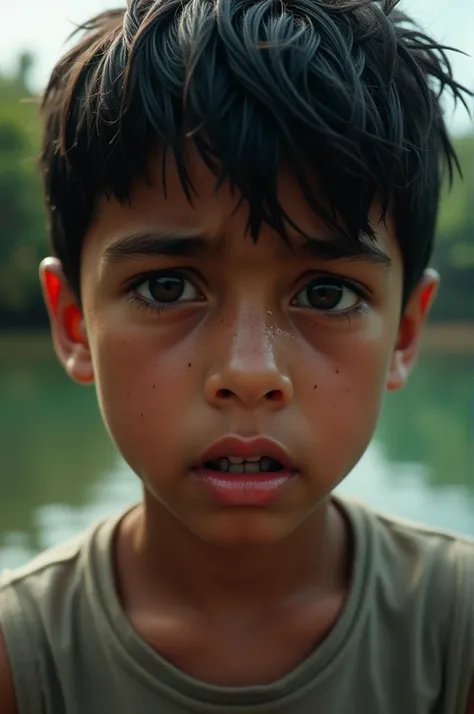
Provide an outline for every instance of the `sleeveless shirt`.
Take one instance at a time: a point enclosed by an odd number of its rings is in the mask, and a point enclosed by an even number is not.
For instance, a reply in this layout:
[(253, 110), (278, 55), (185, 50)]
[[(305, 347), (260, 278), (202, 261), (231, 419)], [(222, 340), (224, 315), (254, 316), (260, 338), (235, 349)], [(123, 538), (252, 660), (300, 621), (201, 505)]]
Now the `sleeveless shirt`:
[(474, 673), (474, 541), (379, 514), (354, 500), (337, 498), (340, 507), (345, 510), (353, 531), (354, 559), (351, 587), (343, 611), (329, 635), (293, 671), (268, 686), (222, 687), (200, 682), (172, 665), (139, 638), (124, 614), (115, 587), (112, 557), (114, 532), (122, 516), (104, 520), (73, 541), (42, 554), (24, 568), (2, 574), (0, 581), (0, 624), (12, 669), (20, 714), (191, 714), (313, 714), (320, 712), (363, 714), (465, 714), (467, 696)]

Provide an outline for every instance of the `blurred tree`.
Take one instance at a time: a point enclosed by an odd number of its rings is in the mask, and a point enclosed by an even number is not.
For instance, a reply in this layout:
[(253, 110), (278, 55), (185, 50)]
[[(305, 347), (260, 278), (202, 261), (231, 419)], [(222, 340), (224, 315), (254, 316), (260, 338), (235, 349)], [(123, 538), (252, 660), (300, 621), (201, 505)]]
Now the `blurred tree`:
[(33, 62), (32, 56), (26, 53), (19, 58), (17, 71), (13, 77), (0, 77), (0, 300), (0, 327), (27, 327), (46, 323), (39, 287), (37, 273), (38, 262), (46, 251), (46, 223), (42, 200), (42, 191), (36, 158), (38, 151), (40, 131), (38, 116), (38, 104), (28, 91), (28, 78)]
[(436, 247), (432, 265), (440, 271), (442, 279), (440, 291), (433, 310), (432, 322), (445, 322), (460, 321), (473, 323), (474, 319), (474, 301), (472, 292), (474, 284), (474, 135), (455, 139), (455, 143), (463, 174), (463, 178), (456, 177), (452, 189), (444, 192), (438, 226)]
[(17, 80), (20, 86), (24, 91), (28, 92), (30, 75), (34, 65), (34, 58), (32, 54), (28, 52), (25, 52), (20, 55), (18, 62)]

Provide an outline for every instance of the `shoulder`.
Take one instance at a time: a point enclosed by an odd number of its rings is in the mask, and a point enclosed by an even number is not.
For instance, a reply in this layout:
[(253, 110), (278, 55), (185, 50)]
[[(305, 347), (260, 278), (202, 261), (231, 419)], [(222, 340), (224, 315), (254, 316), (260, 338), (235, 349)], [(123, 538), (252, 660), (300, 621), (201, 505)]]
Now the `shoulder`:
[(84, 533), (65, 543), (45, 551), (31, 560), (26, 564), (20, 567), (9, 570), (3, 570), (0, 574), (0, 595), (10, 588), (16, 588), (20, 587), (24, 584), (39, 583), (53, 577), (56, 572), (60, 571), (69, 566), (77, 559), (83, 550), (88, 534)]
[(372, 547), (373, 557), (380, 577), (392, 578), (407, 586), (411, 594), (415, 593), (424, 598), (427, 607), (430, 601), (438, 610), (443, 603), (447, 614), (449, 609), (458, 611), (463, 610), (468, 615), (474, 614), (474, 539), (452, 532), (436, 528), (432, 528), (403, 518), (393, 516), (371, 509), (366, 509), (373, 541)]
[(91, 572), (96, 569), (103, 570), (104, 560), (110, 558), (110, 550), (117, 517), (112, 517), (101, 521), (70, 541), (46, 551), (21, 568), (0, 572), (0, 714), (15, 714), (19, 711), (40, 713), (43, 688), (57, 676), (51, 665), (54, 652), (58, 651), (63, 638), (71, 639), (75, 621), (81, 605), (87, 596), (87, 583)]
[(102, 563), (109, 558), (115, 527), (124, 514), (100, 520), (72, 539), (43, 552), (24, 565), (15, 569), (0, 571), (0, 626), (8, 646), (9, 634), (5, 630), (6, 624), (12, 621), (19, 625), (17, 613), (21, 611), (23, 621), (28, 622), (28, 616), (37, 617), (43, 609), (50, 610), (52, 605), (57, 608), (70, 591), (79, 587), (96, 562)]
[(384, 556), (385, 562), (393, 565), (395, 561), (407, 568), (421, 565), (424, 572), (434, 565), (461, 571), (466, 583), (474, 584), (472, 579), (474, 575), (474, 538), (437, 528), (433, 528), (407, 519), (382, 512), (353, 499), (344, 498), (343, 502), (359, 522), (363, 522), (369, 537), (373, 558)]
[(396, 614), (399, 628), (417, 634), (418, 640), (414, 643), (422, 655), (422, 662), (443, 679), (447, 710), (457, 714), (474, 714), (474, 539), (444, 530), (427, 527), (405, 519), (385, 514), (350, 499), (349, 507), (365, 531), (374, 584), (372, 601), (377, 612)]
[(474, 594), (474, 539), (449, 531), (429, 527), (401, 518), (374, 512), (373, 517), (379, 552), (380, 556), (397, 561), (408, 576), (415, 577), (419, 585), (425, 582), (437, 587), (433, 593), (437, 598), (452, 599), (453, 606), (466, 605), (471, 610), (472, 602), (471, 598)]
[(27, 691), (36, 692), (39, 703), (40, 699), (41, 683), (37, 680), (35, 659), (44, 657), (48, 638), (44, 636), (45, 628), (45, 613), (49, 608), (55, 610), (59, 603), (59, 593), (67, 588), (66, 583), (83, 549), (86, 539), (84, 535), (64, 545), (48, 550), (22, 567), (0, 573), (0, 714), (17, 714), (21, 710), (30, 711), (24, 701)]
[(93, 552), (99, 551), (108, 556), (106, 552), (109, 547), (115, 527), (124, 514), (99, 520), (89, 528), (70, 540), (47, 550), (38, 555), (25, 565), (12, 570), (6, 570), (0, 571), (0, 599), (5, 592), (13, 590), (25, 592), (29, 590), (34, 590), (36, 595), (46, 595), (55, 581), (60, 581), (63, 585), (66, 573), (71, 573), (86, 566)]
[(13, 680), (13, 675), (8, 656), (5, 641), (0, 630), (0, 711), (4, 714), (18, 714), (17, 704), (16, 699)]
[(363, 508), (378, 525), (380, 528), (393, 534), (398, 534), (404, 539), (408, 538), (413, 541), (426, 546), (431, 547), (442, 544), (449, 545), (460, 543), (467, 546), (474, 547), (474, 538), (469, 536), (460, 534), (456, 532), (423, 524), (401, 516), (397, 516), (375, 508), (359, 503), (359, 508)]

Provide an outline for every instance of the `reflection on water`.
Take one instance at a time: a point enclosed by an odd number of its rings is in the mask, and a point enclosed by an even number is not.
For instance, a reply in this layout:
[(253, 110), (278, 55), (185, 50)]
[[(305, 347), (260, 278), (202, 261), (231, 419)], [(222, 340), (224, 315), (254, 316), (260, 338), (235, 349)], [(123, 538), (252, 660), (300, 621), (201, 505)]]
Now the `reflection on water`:
[[(48, 348), (14, 349), (4, 341), (0, 343), (0, 569), (21, 564), (38, 551), (62, 541), (82, 530), (99, 517), (118, 510), (140, 498), (138, 480), (129, 472), (111, 445), (100, 419), (93, 391), (75, 386), (62, 372)], [(367, 453), (339, 490), (362, 498), (382, 509), (436, 526), (474, 535), (474, 495), (473, 364), (471, 356), (432, 356), (425, 353), (406, 391), (389, 395), (377, 435)]]

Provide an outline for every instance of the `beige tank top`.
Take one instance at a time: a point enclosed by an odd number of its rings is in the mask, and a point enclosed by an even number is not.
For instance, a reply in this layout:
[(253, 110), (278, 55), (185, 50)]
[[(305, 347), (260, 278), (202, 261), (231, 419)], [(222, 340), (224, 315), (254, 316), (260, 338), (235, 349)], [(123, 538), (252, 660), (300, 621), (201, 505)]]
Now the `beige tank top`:
[(468, 691), (474, 672), (474, 542), (383, 516), (352, 500), (340, 501), (352, 524), (355, 546), (355, 560), (350, 593), (342, 614), (329, 636), (294, 670), (271, 685), (234, 688), (212, 686), (191, 678), (161, 657), (138, 637), (123, 613), (114, 585), (112, 558), (112, 540), (119, 518), (105, 520), (77, 539), (43, 554), (23, 569), (3, 574), (0, 589), (0, 622), (12, 667), (20, 714), (188, 714), (311, 714), (320, 713), (381, 714), (464, 714)]

